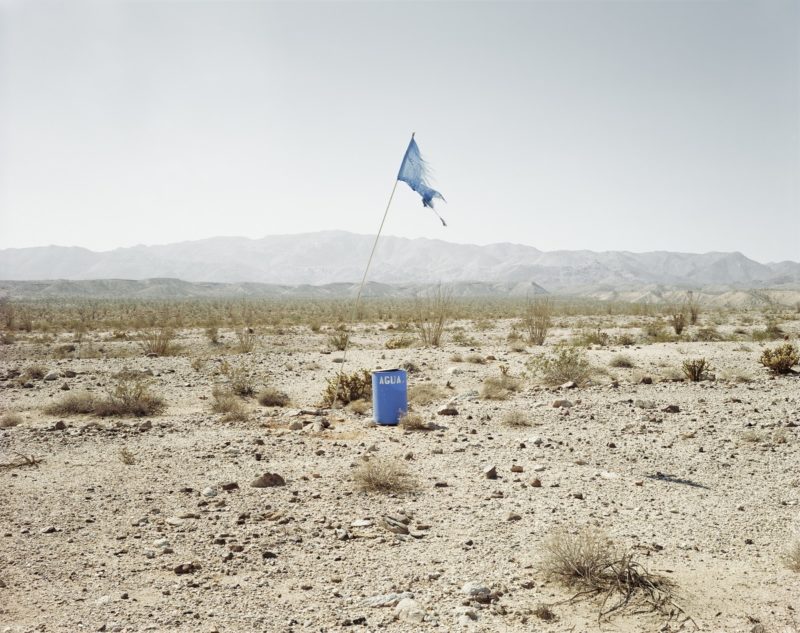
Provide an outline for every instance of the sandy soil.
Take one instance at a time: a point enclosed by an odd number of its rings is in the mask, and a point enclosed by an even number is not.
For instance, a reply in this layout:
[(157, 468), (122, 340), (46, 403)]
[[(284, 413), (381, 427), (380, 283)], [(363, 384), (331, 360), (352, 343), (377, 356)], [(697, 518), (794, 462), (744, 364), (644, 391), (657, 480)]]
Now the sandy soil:
[[(383, 349), (392, 334), (372, 325), (356, 333), (347, 368), (390, 368), (412, 360), (421, 370), (408, 378), (411, 385), (429, 381), (445, 389), (440, 401), (414, 408), (439, 426), (438, 430), (411, 433), (372, 424), (370, 416), (345, 410), (299, 413), (317, 407), (326, 379), (338, 371), (337, 354), (324, 353), (325, 336), (304, 328), (264, 337), (258, 350), (241, 356), (206, 342), (200, 331), (181, 331), (179, 357), (145, 358), (132, 343), (95, 333), (95, 345), (122, 358), (49, 358), (58, 343), (20, 342), (0, 349), (0, 410), (22, 412), (23, 424), (0, 430), (0, 464), (14, 462), (20, 453), (42, 460), (37, 465), (0, 469), (0, 631), (456, 631), (634, 631), (795, 632), (800, 630), (800, 574), (788, 570), (780, 558), (800, 527), (800, 379), (796, 376), (772, 378), (757, 362), (762, 346), (755, 342), (673, 343), (590, 349), (587, 358), (608, 371), (594, 385), (574, 390), (539, 387), (525, 365), (540, 349), (511, 353), (505, 340), (511, 322), (499, 321), (488, 331), (469, 330), (476, 353), (496, 358), (483, 364), (450, 361), (451, 354), (470, 350), (447, 342), (443, 349)], [(646, 568), (675, 580), (679, 588), (678, 603), (693, 620), (637, 612), (636, 607), (599, 623), (597, 599), (568, 602), (573, 592), (546, 578), (540, 569), (545, 539), (559, 529), (573, 530), (596, 524), (623, 547), (633, 548)], [(103, 394), (123, 367), (152, 371), (153, 389), (167, 400), (167, 411), (150, 419), (44, 415), (44, 405), (81, 388)], [(249, 421), (225, 423), (208, 408), (223, 359), (250, 369), (257, 383), (281, 388), (293, 398), (288, 408), (261, 407), (251, 399)], [(403, 494), (368, 494), (355, 489), (351, 472), (366, 454), (377, 460), (400, 459), (416, 479), (417, 490)], [(528, 375), (521, 391), (505, 401), (482, 401), (476, 393), (485, 377), (498, 375), (502, 363), (515, 375)], [(695, 383), (666, 381), (685, 358), (708, 358), (718, 379)], [(60, 373), (55, 381), (36, 380), (25, 389), (8, 373), (35, 363)], [(384, 598), (388, 606), (371, 606), (369, 598), (409, 592), (421, 613), (396, 608), (397, 596)], [(500, 419), (512, 409), (528, 412), (531, 426), (509, 429)], [(287, 485), (255, 489), (250, 482), (267, 472), (280, 474)], [(473, 581), (493, 592), (488, 604), (473, 600), (463, 588)], [(386, 514), (408, 520), (409, 534), (394, 534), (383, 525)], [(622, 352), (634, 360), (633, 369), (608, 368), (610, 358)], [(557, 619), (545, 622), (533, 613), (541, 604), (549, 604)], [(735, 370), (752, 375), (749, 384), (720, 379)], [(458, 416), (436, 415), (449, 401)], [(495, 465), (498, 479), (486, 479), (483, 468)], [(569, 399), (573, 407), (553, 408), (554, 399)], [(126, 447), (136, 463), (125, 464), (119, 454)], [(208, 357), (200, 370), (190, 364), (197, 357)], [(303, 429), (289, 430), (300, 419)]]

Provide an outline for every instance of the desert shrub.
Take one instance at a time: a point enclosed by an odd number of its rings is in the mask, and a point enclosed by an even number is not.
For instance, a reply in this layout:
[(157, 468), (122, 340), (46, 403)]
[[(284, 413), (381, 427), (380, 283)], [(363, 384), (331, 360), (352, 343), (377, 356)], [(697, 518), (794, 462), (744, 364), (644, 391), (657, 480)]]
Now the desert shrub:
[(11, 345), (16, 342), (16, 338), (12, 332), (8, 331), (0, 331), (0, 345)]
[(23, 422), (23, 418), (19, 413), (13, 412), (5, 412), (0, 418), (0, 428), (11, 428), (17, 426)]
[(231, 391), (235, 394), (242, 397), (249, 397), (255, 394), (255, 386), (252, 378), (246, 368), (242, 366), (234, 366), (224, 363), (221, 369), (222, 373), (228, 377)]
[(372, 392), (372, 381), (370, 371), (363, 369), (350, 374), (346, 374), (341, 372), (333, 378), (326, 379), (327, 385), (322, 395), (323, 404), (326, 406), (332, 406), (337, 403), (345, 405), (355, 400), (371, 400)]
[(548, 621), (548, 622), (556, 620), (557, 616), (548, 605), (540, 604), (533, 610), (533, 614), (538, 618), (544, 621)]
[(405, 464), (396, 459), (373, 458), (363, 461), (357, 465), (353, 472), (353, 480), (357, 489), (365, 492), (400, 493), (409, 491), (415, 488), (414, 480)]
[(610, 335), (598, 328), (597, 329), (588, 331), (581, 332), (574, 340), (574, 344), (588, 347), (593, 345), (602, 346), (607, 346), (610, 342)]
[(636, 339), (632, 335), (627, 333), (624, 333), (617, 336), (615, 341), (617, 345), (624, 346), (631, 346), (636, 344)]
[(545, 554), (541, 566), (547, 576), (568, 587), (579, 589), (579, 596), (603, 596), (600, 617), (607, 616), (615, 611), (641, 602), (665, 616), (683, 611), (675, 602), (675, 584), (667, 578), (651, 573), (638, 562), (632, 552), (620, 552), (610, 539), (596, 530), (585, 529), (576, 534), (557, 532), (544, 543)]
[(674, 340), (673, 336), (666, 331), (664, 323), (660, 321), (651, 321), (644, 327), (644, 333), (647, 339), (651, 342), (670, 342)]
[(667, 321), (673, 329), (676, 335), (681, 335), (687, 323), (687, 319), (685, 310), (683, 306), (672, 306), (668, 308)]
[(527, 342), (532, 345), (543, 346), (547, 333), (551, 326), (552, 308), (551, 301), (547, 298), (540, 298), (536, 299), (527, 299), (522, 319), (522, 326), (526, 333), (527, 337)]
[(254, 350), (259, 340), (259, 337), (253, 328), (249, 327), (245, 327), (236, 331), (237, 343), (237, 351), (240, 353), (249, 353)]
[(143, 417), (158, 414), (165, 408), (164, 399), (150, 392), (150, 382), (140, 377), (133, 378), (123, 377), (118, 380), (114, 389), (108, 392), (106, 398), (95, 403), (94, 410), (95, 414), (102, 417), (115, 416), (130, 416)]
[(201, 357), (196, 357), (191, 360), (190, 365), (193, 370), (198, 372), (202, 370), (206, 363), (206, 359)]
[(47, 373), (47, 367), (37, 364), (27, 366), (22, 375), (23, 380), (42, 380)]
[(411, 431), (417, 431), (430, 430), (430, 426), (419, 413), (406, 413), (399, 418), (399, 424), (404, 430)]
[(481, 386), (480, 397), (489, 400), (506, 400), (512, 393), (520, 391), (522, 387), (522, 382), (519, 378), (509, 375), (507, 367), (501, 366), (499, 376), (486, 378)]
[(212, 392), (212, 398), (211, 408), (214, 413), (226, 414), (223, 418), (224, 421), (242, 420), (246, 418), (246, 410), (240, 399), (229, 388), (220, 386), (215, 386)]
[(128, 465), (134, 465), (137, 461), (135, 456), (133, 452), (128, 449), (127, 447), (123, 447), (119, 453), (120, 460), (123, 464)]
[(263, 406), (270, 406), (283, 407), (288, 405), (290, 401), (289, 395), (273, 387), (266, 387), (258, 393), (257, 400)]
[(356, 414), (363, 415), (367, 413), (371, 409), (371, 404), (365, 400), (361, 399), (351, 401), (347, 406), (347, 409)]
[(432, 383), (417, 383), (409, 386), (408, 391), (408, 396), (409, 402), (422, 406), (431, 404), (444, 397), (444, 391), (439, 386)]
[(486, 364), (486, 360), (481, 354), (473, 353), (467, 355), (464, 360), (469, 363), (476, 364)]
[(449, 358), (450, 362), (456, 362), (461, 363), (459, 362), (464, 362), (464, 359), (461, 353), (453, 353)]
[(789, 570), (800, 573), (800, 537), (791, 543), (783, 557), (784, 563)]
[(694, 338), (695, 340), (705, 342), (714, 342), (723, 340), (722, 334), (714, 327), (705, 327), (698, 330)]
[(787, 343), (776, 348), (764, 350), (759, 360), (760, 363), (771, 371), (776, 374), (787, 374), (791, 372), (791, 368), (795, 365), (800, 364), (800, 354), (795, 346), (789, 343)]
[(689, 316), (689, 323), (694, 326), (698, 323), (700, 312), (700, 303), (692, 291), (688, 291), (685, 303), (685, 306)]
[(64, 416), (84, 414), (89, 414), (94, 412), (97, 399), (92, 393), (83, 391), (77, 392), (70, 392), (58, 400), (50, 404), (44, 408), (45, 413), (56, 416)]
[(530, 425), (528, 417), (525, 412), (518, 410), (511, 410), (503, 415), (502, 422), (505, 426), (514, 427), (525, 427)]
[(740, 440), (745, 443), (757, 444), (763, 442), (765, 439), (765, 437), (762, 433), (755, 429), (747, 429), (740, 435)]
[(218, 326), (212, 325), (207, 327), (204, 331), (205, 336), (212, 345), (218, 345), (220, 342), (220, 336)]
[(410, 336), (403, 335), (390, 338), (385, 344), (385, 349), (396, 349), (407, 348), (411, 347), (414, 343), (415, 339)]
[(574, 382), (578, 385), (583, 385), (590, 379), (593, 370), (581, 349), (561, 345), (552, 356), (541, 356), (532, 360), (532, 368), (540, 375), (544, 383), (553, 386), (559, 385), (568, 382)]
[(687, 379), (693, 382), (698, 382), (704, 379), (704, 375), (712, 369), (705, 358), (700, 358), (698, 359), (687, 359), (682, 364), (682, 372)]
[(617, 368), (632, 368), (635, 366), (633, 360), (629, 356), (622, 354), (615, 355), (610, 361), (609, 366)]
[(330, 348), (337, 351), (343, 351), (347, 348), (349, 341), (349, 332), (343, 329), (341, 330), (337, 330), (327, 336), (327, 343)]
[(722, 381), (737, 383), (749, 383), (753, 381), (753, 375), (746, 370), (738, 367), (726, 368), (720, 372), (720, 377)]
[(779, 325), (773, 321), (769, 321), (763, 330), (754, 330), (751, 335), (752, 340), (758, 342), (779, 340), (785, 337), (785, 333)]
[(175, 334), (173, 329), (163, 327), (158, 329), (147, 330), (140, 335), (139, 344), (145, 355), (166, 356), (173, 354), (178, 350), (174, 342)]
[(446, 325), (450, 321), (452, 312), (452, 293), (438, 285), (436, 290), (431, 292), (425, 297), (418, 299), (415, 304), (414, 324), (423, 345), (433, 347), (440, 347)]

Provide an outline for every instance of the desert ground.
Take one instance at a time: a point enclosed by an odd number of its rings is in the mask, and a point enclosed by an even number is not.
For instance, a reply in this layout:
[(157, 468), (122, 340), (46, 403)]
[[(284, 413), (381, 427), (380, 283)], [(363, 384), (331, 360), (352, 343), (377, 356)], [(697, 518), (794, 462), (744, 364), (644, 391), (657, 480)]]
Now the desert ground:
[[(543, 346), (528, 343), (519, 314), (459, 316), (446, 322), (440, 346), (423, 345), (413, 319), (393, 318), (391, 311), (349, 326), (350, 344), (344, 366), (336, 321), (215, 328), (176, 324), (170, 331), (138, 326), (46, 326), (4, 331), (0, 363), (0, 631), (218, 631), (679, 631), (797, 633), (800, 624), (800, 374), (775, 374), (758, 362), (765, 350), (799, 342), (800, 314), (795, 308), (707, 310), (677, 338), (663, 313), (562, 313), (556, 304)], [(345, 372), (407, 367), (412, 416), (400, 426), (375, 425), (368, 400), (331, 408), (322, 395), (343, 366)], [(554, 570), (554, 550), (581, 540), (604, 544), (612, 561), (625, 561), (652, 583), (619, 580), (617, 588), (582, 584)], [(75, 414), (64, 403), (105, 401), (123, 386), (147, 389), (133, 394), (153, 406), (131, 413), (102, 407)], [(567, 352), (566, 360), (585, 370), (573, 381), (550, 377), (545, 359)], [(702, 357), (709, 365), (696, 382), (688, 379), (682, 365)], [(163, 355), (145, 354), (148, 335), (171, 338)]]

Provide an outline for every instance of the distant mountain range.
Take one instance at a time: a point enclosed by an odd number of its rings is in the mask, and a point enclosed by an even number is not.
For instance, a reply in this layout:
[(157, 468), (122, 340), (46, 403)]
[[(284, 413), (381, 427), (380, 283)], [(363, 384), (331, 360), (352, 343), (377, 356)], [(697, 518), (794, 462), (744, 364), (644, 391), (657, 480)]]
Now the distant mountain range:
[[(763, 264), (752, 260), (737, 252), (694, 254), (661, 251), (644, 253), (623, 252), (561, 251), (544, 252), (529, 246), (507, 243), (476, 246), (421, 238), (415, 239), (382, 236), (369, 276), (374, 292), (381, 295), (380, 284), (420, 285), (440, 282), (478, 285), (494, 292), (528, 293), (540, 287), (554, 293), (587, 294), (658, 287), (728, 290), (740, 288), (800, 288), (800, 263), (791, 261)], [(155, 246), (139, 246), (96, 253), (85, 248), (55, 246), (0, 250), (0, 280), (175, 280), (236, 285), (242, 293), (247, 284), (268, 284), (276, 286), (324, 286), (330, 284), (351, 284), (360, 280), (375, 236), (336, 231), (272, 236), (257, 239), (223, 237)]]

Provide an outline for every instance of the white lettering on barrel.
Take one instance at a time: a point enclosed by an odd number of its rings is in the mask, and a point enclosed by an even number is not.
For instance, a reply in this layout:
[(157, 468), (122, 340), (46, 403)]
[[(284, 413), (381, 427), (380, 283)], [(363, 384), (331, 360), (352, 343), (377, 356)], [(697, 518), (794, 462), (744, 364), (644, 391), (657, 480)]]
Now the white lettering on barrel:
[(388, 376), (386, 377), (380, 377), (379, 384), (402, 384), (402, 376)]

